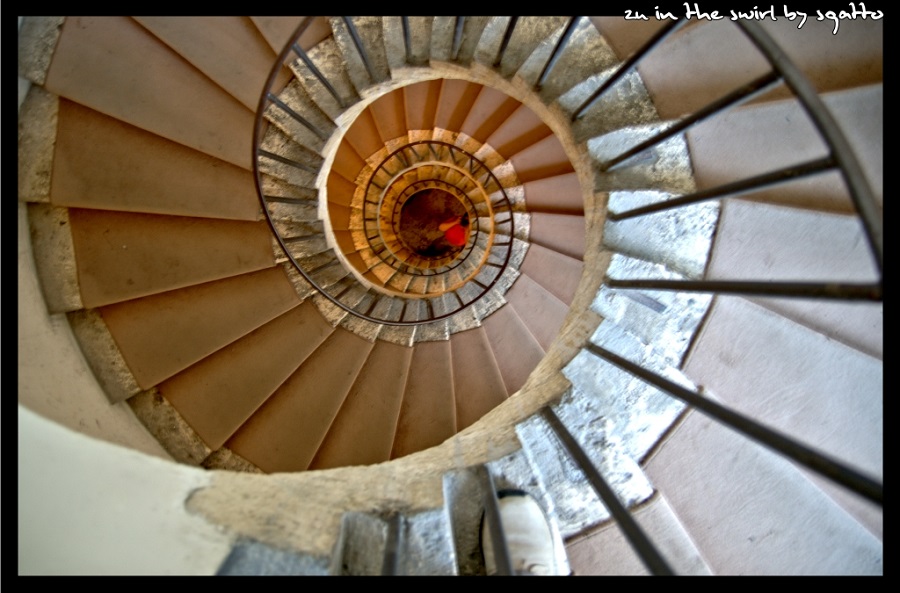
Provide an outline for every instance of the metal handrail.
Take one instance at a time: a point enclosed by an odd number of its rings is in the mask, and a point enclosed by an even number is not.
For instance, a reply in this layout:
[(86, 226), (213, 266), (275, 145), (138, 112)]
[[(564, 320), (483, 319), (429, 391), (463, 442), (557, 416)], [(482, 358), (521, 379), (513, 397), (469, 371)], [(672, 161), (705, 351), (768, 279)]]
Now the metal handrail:
[[(484, 201), (492, 212), (513, 212), (512, 203), (501, 183), (485, 163), (467, 151), (447, 142), (432, 140), (424, 140), (407, 144), (394, 150), (382, 160), (369, 176), (364, 193), (364, 203), (374, 204), (376, 212), (381, 210), (383, 204), (384, 196), (382, 192), (374, 192), (378, 196), (377, 200), (369, 199), (375, 179), (382, 170), (393, 178), (398, 178), (407, 170), (419, 163), (433, 163), (435, 159), (424, 158), (415, 150), (415, 146), (427, 146), (431, 155), (440, 155), (434, 146), (446, 148), (453, 156), (453, 151), (462, 155), (469, 163), (470, 178), (484, 189), (484, 194), (489, 194), (485, 188), (492, 184), (499, 189), (501, 197), (496, 201)], [(385, 244), (380, 225), (371, 228), (370, 223), (378, 220), (364, 215), (364, 226), (367, 240), (372, 248), (371, 238), (377, 235), (381, 244)], [(400, 170), (391, 173), (387, 166), (394, 158), (405, 155), (408, 149), (421, 160), (414, 162), (407, 161)], [(479, 226), (471, 237), (467, 248), (468, 252), (465, 257), (459, 258), (452, 268), (462, 264), (475, 245), (480, 228)], [(511, 253), (511, 248), (506, 249), (503, 258), (503, 267), (507, 267)], [(485, 181), (481, 181), (474, 173), (475, 168), (485, 173)], [(516, 229), (512, 225), (508, 235), (513, 236)], [(455, 166), (459, 164), (454, 155), (453, 162)], [(473, 204), (472, 210), (477, 212), (477, 205)], [(488, 234), (492, 234), (494, 229), (487, 229)], [(385, 262), (394, 267), (390, 262), (382, 258)], [(466, 200), (472, 202), (470, 195)], [(382, 191), (386, 189), (376, 185)]]
[[(737, 24), (770, 63), (773, 71), (689, 116), (601, 167), (608, 169), (680, 132), (701, 119), (715, 115), (780, 81), (789, 87), (818, 130), (829, 150), (826, 157), (762, 174), (751, 178), (688, 194), (660, 203), (609, 215), (610, 220), (621, 220), (746, 192), (838, 168), (848, 187), (855, 209), (863, 221), (871, 252), (881, 278), (877, 282), (868, 284), (713, 280), (705, 281), (681, 281), (650, 279), (603, 279), (606, 286), (622, 289), (648, 289), (710, 292), (717, 294), (749, 294), (823, 298), (883, 300), (883, 224), (877, 203), (855, 155), (841, 130), (810, 83), (765, 31), (756, 23), (741, 21)], [(733, 411), (588, 341), (583, 349), (616, 365), (724, 424), (878, 504), (883, 505), (883, 484), (834, 459)], [(649, 569), (657, 574), (671, 574), (671, 569), (641, 533), (626, 510), (622, 513), (614, 496), (593, 465), (552, 411), (546, 407), (542, 413), (591, 482)], [(685, 23), (680, 20), (666, 25), (609, 77), (597, 91), (574, 112), (571, 119), (575, 122), (644, 57)], [(260, 100), (254, 131), (253, 171), (257, 181), (257, 190), (270, 226), (276, 228), (265, 206), (257, 156), (266, 156), (257, 149), (267, 97), (265, 92)], [(510, 18), (495, 65), (499, 66), (518, 17)], [(465, 17), (458, 17), (452, 53), (459, 51), (459, 39)], [(276, 233), (276, 238), (302, 275), (316, 286), (285, 248), (285, 240)], [(452, 316), (455, 312), (435, 316), (430, 300), (425, 299), (432, 321)], [(349, 311), (358, 317), (390, 325), (407, 324), (373, 319), (354, 311)], [(542, 82), (558, 55), (556, 50), (540, 76)], [(506, 547), (500, 530), (494, 549), (503, 553)], [(308, 18), (298, 28), (292, 39), (297, 40), (309, 23)], [(345, 306), (321, 288), (324, 296), (345, 310)], [(271, 88), (277, 73), (277, 66), (269, 76), (266, 89)], [(489, 472), (485, 470), (491, 497), (496, 500)], [(278, 66), (285, 60), (290, 44), (279, 54)], [(366, 312), (371, 312), (377, 301), (377, 295)], [(464, 306), (460, 296), (454, 292), (453, 296)], [(485, 498), (486, 509), (492, 506)]]
[[(465, 284), (450, 291), (457, 304), (438, 314), (433, 299), (442, 299), (443, 295), (433, 296), (412, 292), (387, 294), (373, 287), (365, 290), (367, 310), (361, 311), (341, 299), (350, 290), (346, 287), (336, 295), (314, 279), (314, 274), (321, 269), (331, 267), (334, 262), (319, 264), (317, 269), (306, 269), (291, 252), (288, 247), (291, 243), (303, 242), (315, 236), (285, 237), (281, 235), (268, 207), (268, 202), (299, 203), (293, 198), (266, 195), (262, 190), (262, 176), (259, 159), (265, 158), (315, 174), (319, 168), (261, 149), (261, 142), (266, 129), (265, 112), (269, 104), (274, 105), (299, 122), (321, 139), (325, 133), (292, 109), (271, 91), (282, 66), (293, 51), (333, 96), (339, 97), (334, 88), (310, 60), (299, 44), (299, 39), (313, 21), (307, 17), (298, 27), (278, 56), (268, 77), (258, 104), (254, 125), (254, 138), (252, 164), (257, 193), (263, 212), (280, 248), (292, 265), (319, 294), (333, 304), (354, 316), (375, 323), (396, 326), (413, 326), (448, 319), (488, 295), (501, 279), (511, 259), (515, 228), (512, 216), (501, 222), (509, 225), (510, 241), (490, 241), (490, 255), (485, 254), (481, 265), (470, 273)], [(433, 141), (421, 141), (396, 149), (387, 159), (417, 144), (445, 144), (455, 165), (460, 154), (469, 162), (469, 173), (474, 182), (486, 187), (493, 184), (500, 190), (500, 201), (485, 201), (492, 209), (513, 211), (512, 205), (502, 185), (493, 173), (482, 161), (455, 145)], [(390, 319), (371, 315), (377, 306), (389, 298), (424, 300), (427, 313), (423, 319), (404, 320), (409, 303), (404, 302), (399, 319)], [(374, 72), (350, 17), (341, 17), (370, 75), (374, 78)], [(415, 267), (406, 262), (399, 262), (394, 267), (396, 274), (417, 275), (408, 273)], [(496, 271), (491, 280), (482, 281), (475, 277), (488, 268)], [(470, 284), (475, 288), (476, 296), (463, 298), (459, 291)], [(514, 18), (509, 24), (507, 32), (510, 36), (516, 23)], [(475, 243), (470, 236), (469, 252), (474, 248)], [(484, 181), (480, 180), (482, 173), (475, 174), (475, 170), (484, 171)], [(369, 193), (372, 182), (371, 177), (365, 195)], [(439, 273), (447, 273), (457, 266), (453, 266)], [(433, 146), (429, 146), (429, 151), (436, 154)], [(489, 257), (497, 260), (488, 263)], [(428, 273), (422, 276), (435, 276)], [(357, 280), (357, 284), (366, 287)]]
[[(746, 100), (780, 81), (790, 88), (804, 110), (812, 120), (829, 149), (826, 159), (768, 173), (755, 178), (688, 195), (657, 205), (640, 208), (623, 214), (609, 216), (613, 221), (644, 215), (667, 208), (679, 207), (731, 193), (736, 193), (837, 167), (845, 180), (853, 203), (863, 222), (873, 259), (880, 277), (876, 283), (852, 284), (837, 282), (818, 283), (786, 281), (781, 282), (728, 280), (678, 281), (647, 279), (603, 279), (607, 286), (626, 289), (652, 289), (752, 295), (808, 297), (815, 298), (883, 300), (883, 226), (878, 206), (860, 165), (843, 133), (809, 81), (758, 23), (738, 21), (738, 25), (770, 63), (773, 70), (676, 122), (647, 140), (600, 165), (599, 170), (605, 171), (635, 155), (660, 143), (704, 119), (711, 117)], [(667, 24), (617, 70), (572, 116), (574, 122), (627, 72), (632, 69), (667, 37), (683, 25), (681, 19)]]

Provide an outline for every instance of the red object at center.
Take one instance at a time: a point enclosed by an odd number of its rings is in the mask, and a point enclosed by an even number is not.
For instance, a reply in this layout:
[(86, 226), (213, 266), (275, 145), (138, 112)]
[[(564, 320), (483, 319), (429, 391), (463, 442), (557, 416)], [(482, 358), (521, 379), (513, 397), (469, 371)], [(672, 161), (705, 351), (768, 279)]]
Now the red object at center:
[(465, 227), (459, 224), (456, 224), (445, 231), (445, 237), (453, 246), (464, 246), (466, 243), (467, 235)]

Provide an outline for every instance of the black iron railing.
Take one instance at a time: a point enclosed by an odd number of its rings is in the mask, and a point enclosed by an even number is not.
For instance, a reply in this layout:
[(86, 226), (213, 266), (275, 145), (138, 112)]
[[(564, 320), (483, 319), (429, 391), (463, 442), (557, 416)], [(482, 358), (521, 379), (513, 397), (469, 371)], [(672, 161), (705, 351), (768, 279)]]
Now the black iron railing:
[[(600, 165), (600, 170), (610, 170), (700, 122), (745, 102), (778, 83), (786, 85), (815, 125), (829, 152), (825, 157), (763, 173), (753, 177), (680, 196), (657, 204), (609, 214), (610, 220), (624, 220), (714, 199), (726, 198), (838, 169), (846, 185), (856, 210), (862, 220), (870, 250), (879, 275), (878, 281), (869, 283), (744, 280), (717, 280), (603, 279), (606, 286), (619, 289), (666, 290), (709, 293), (850, 300), (883, 301), (883, 226), (881, 212), (850, 145), (809, 81), (758, 23), (738, 20), (737, 24), (771, 65), (771, 71), (738, 88)], [(583, 349), (628, 372), (730, 428), (804, 466), (876, 504), (883, 505), (883, 484), (859, 471), (762, 424), (590, 342)], [(650, 572), (657, 574), (672, 574), (671, 567), (617, 499), (610, 486), (549, 406), (540, 413), (593, 487)], [(571, 113), (571, 121), (576, 123), (651, 52), (687, 23), (683, 19), (668, 22), (606, 78), (593, 94)], [(499, 518), (495, 488), (489, 471), (482, 467), (485, 513), (500, 574), (512, 574), (509, 553)], [(569, 40), (578, 18), (572, 16), (534, 86), (537, 90), (547, 80)], [(513, 35), (518, 17), (510, 17), (493, 67), (498, 67)], [(456, 59), (462, 42), (465, 17), (456, 17), (451, 59)], [(269, 93), (264, 93), (258, 110), (255, 136), (258, 141), (266, 102), (274, 102)], [(279, 56), (278, 67), (292, 49), (305, 64), (309, 61), (293, 40)], [(385, 572), (391, 574), (396, 566), (396, 545), (385, 552)], [(258, 150), (258, 142), (254, 154), (254, 172), (260, 185), (257, 157), (273, 157)], [(410, 52), (409, 25), (402, 21), (407, 57)], [(390, 541), (397, 542), (400, 523), (392, 523)], [(348, 17), (343, 19), (355, 42), (358, 38)], [(292, 39), (297, 40), (307, 23), (302, 24)], [(273, 69), (267, 88), (271, 88), (277, 69)], [(361, 43), (356, 43), (365, 64), (366, 58)], [(430, 319), (442, 318), (434, 314), (429, 301)], [(315, 74), (326, 86), (331, 87), (321, 74)], [(260, 190), (260, 197), (265, 209), (266, 199)]]
[[(264, 191), (260, 162), (276, 162), (316, 176), (324, 162), (320, 155), (306, 148), (303, 161), (265, 145), (264, 138), (269, 125), (267, 110), (273, 106), (324, 142), (330, 135), (274, 92), (275, 79), (283, 64), (301, 65), (344, 107), (339, 93), (298, 42), (311, 21), (306, 18), (279, 55), (260, 100), (254, 130), (254, 175), (263, 211), (287, 260), (320, 295), (350, 314), (375, 323), (412, 326), (447, 319), (484, 298), (497, 287), (511, 261), (515, 240), (513, 205), (502, 184), (484, 162), (459, 146), (439, 141), (414, 141), (392, 151), (373, 169), (364, 185), (362, 208), (363, 233), (367, 248), (358, 252), (367, 267), (350, 267), (343, 276), (334, 273), (341, 265), (347, 268), (349, 263), (329, 247), (321, 223), (314, 220), (289, 225), (273, 217), (270, 204), (293, 205), (308, 209), (316, 207), (317, 198), (303, 199)], [(446, 258), (432, 257), (415, 252), (400, 241), (398, 222), (403, 203), (424, 187), (444, 188), (464, 204), (470, 224), (466, 245)], [(443, 167), (459, 172), (463, 179), (450, 187), (439, 175), (409, 183), (403, 175), (424, 166)], [(351, 17), (340, 18), (372, 80), (375, 72)], [(409, 54), (409, 24), (403, 20), (405, 43)], [(300, 232), (287, 233), (286, 228), (301, 228)], [(393, 299), (406, 299), (414, 302), (393, 303)], [(413, 281), (424, 276), (428, 282)]]

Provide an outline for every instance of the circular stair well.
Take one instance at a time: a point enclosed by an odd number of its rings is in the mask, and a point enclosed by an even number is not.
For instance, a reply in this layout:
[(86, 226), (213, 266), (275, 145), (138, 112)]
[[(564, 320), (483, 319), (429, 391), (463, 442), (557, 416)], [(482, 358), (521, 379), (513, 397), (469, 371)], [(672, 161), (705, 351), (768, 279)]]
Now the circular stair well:
[[(531, 492), (550, 520), (561, 574), (643, 574), (655, 572), (565, 439), (569, 434), (612, 492), (678, 574), (881, 574), (883, 461), (881, 249), (882, 143), (881, 20), (842, 21), (839, 36), (828, 25), (630, 22), (618, 17), (19, 17), (19, 292), (20, 574), (102, 573), (203, 574), (485, 574), (478, 533), (495, 488)], [(860, 474), (868, 499), (698, 409), (691, 394), (746, 416)]]

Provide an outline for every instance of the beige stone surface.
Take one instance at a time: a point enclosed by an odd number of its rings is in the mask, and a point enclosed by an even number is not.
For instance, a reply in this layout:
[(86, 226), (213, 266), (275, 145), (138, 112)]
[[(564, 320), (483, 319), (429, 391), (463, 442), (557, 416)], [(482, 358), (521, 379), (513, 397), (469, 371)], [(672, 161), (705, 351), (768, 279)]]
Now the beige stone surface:
[(171, 404), (155, 388), (139, 393), (126, 401), (137, 417), (148, 430), (175, 460), (183, 464), (198, 466), (212, 454), (211, 450)]
[(45, 302), (50, 312), (57, 313), (77, 310), (84, 307), (79, 284), (74, 245), (68, 209), (55, 207), (49, 204), (29, 204), (21, 212), (27, 212), (28, 228), (27, 234), (33, 246), (31, 251)]
[(111, 404), (105, 391), (98, 383), (73, 334), (65, 315), (49, 313), (40, 290), (30, 245), (25, 204), (20, 204), (18, 215), (18, 341), (17, 398), (20, 406), (56, 425), (111, 443), (151, 456), (169, 460), (170, 456), (136, 419), (127, 406)]
[(66, 17), (39, 16), (35, 17), (20, 17), (21, 21), (18, 34), (18, 65), (19, 75), (39, 85), (44, 84), (49, 66), (60, 34), (60, 30)]
[(38, 86), (31, 86), (19, 111), (18, 170), (18, 197), (19, 201), (38, 202), (46, 202), (50, 200), (50, 188), (57, 134), (59, 99)]

